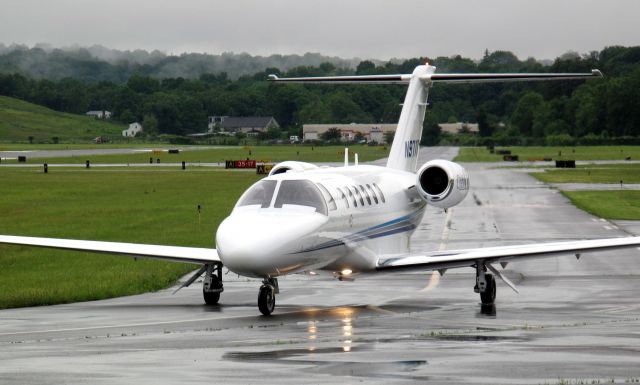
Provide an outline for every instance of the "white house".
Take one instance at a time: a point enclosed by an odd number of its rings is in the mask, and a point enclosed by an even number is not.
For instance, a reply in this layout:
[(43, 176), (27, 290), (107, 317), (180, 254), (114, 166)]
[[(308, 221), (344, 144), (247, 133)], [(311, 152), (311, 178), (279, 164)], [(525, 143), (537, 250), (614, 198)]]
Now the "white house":
[(135, 122), (130, 124), (128, 129), (122, 131), (122, 136), (125, 137), (134, 137), (140, 132), (142, 132), (142, 126), (139, 122)]
[(93, 118), (100, 119), (110, 119), (112, 114), (110, 111), (102, 110), (98, 110), (96, 111), (89, 111), (85, 113), (85, 115), (95, 117)]

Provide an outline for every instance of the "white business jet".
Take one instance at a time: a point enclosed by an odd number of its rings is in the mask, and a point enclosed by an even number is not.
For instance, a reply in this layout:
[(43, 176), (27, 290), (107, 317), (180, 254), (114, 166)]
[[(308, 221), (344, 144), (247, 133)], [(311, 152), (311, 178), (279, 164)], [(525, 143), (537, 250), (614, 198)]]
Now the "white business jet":
[(427, 204), (446, 209), (455, 206), (465, 198), (470, 186), (467, 172), (458, 164), (444, 160), (434, 160), (418, 166), (418, 154), (429, 89), (436, 83), (467, 83), (597, 78), (603, 75), (596, 69), (589, 73), (437, 74), (434, 67), (427, 64), (416, 67), (412, 74), (397, 75), (349, 76), (302, 78), (281, 78), (271, 75), (270, 80), (276, 82), (409, 84), (386, 167), (350, 164), (346, 153), (343, 167), (326, 168), (303, 162), (287, 161), (275, 165), (268, 176), (251, 186), (240, 198), (230, 216), (221, 223), (216, 234), (216, 249), (12, 236), (0, 236), (0, 243), (6, 243), (137, 256), (200, 264), (201, 268), (180, 287), (187, 287), (204, 273), (203, 294), (206, 304), (217, 304), (223, 291), (222, 266), (240, 275), (263, 279), (258, 296), (258, 306), (263, 315), (270, 315), (274, 310), (279, 276), (297, 273), (328, 273), (341, 280), (351, 280), (357, 275), (412, 270), (437, 270), (442, 274), (450, 268), (472, 267), (476, 270), (475, 292), (479, 293), (483, 304), (493, 304), (496, 294), (496, 276), (513, 289), (517, 288), (494, 266), (516, 260), (571, 254), (578, 256), (585, 252), (640, 246), (640, 237), (587, 240), (446, 251), (410, 251), (410, 237), (423, 218)]

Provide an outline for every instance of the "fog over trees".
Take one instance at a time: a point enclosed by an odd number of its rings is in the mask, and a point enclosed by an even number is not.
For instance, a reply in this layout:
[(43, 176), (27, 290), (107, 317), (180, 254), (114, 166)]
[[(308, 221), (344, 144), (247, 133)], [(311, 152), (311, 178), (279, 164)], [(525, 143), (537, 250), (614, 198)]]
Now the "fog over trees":
[[(180, 135), (206, 131), (207, 115), (247, 116), (272, 114), (280, 124), (284, 133), (299, 133), (303, 123), (397, 123), (406, 87), (394, 85), (328, 85), (272, 84), (266, 81), (268, 73), (285, 76), (410, 73), (414, 67), (427, 61), (438, 68), (438, 72), (589, 72), (596, 67), (606, 76), (597, 80), (466, 85), (435, 85), (431, 91), (423, 141), (428, 144), (440, 142), (470, 144), (560, 144), (635, 143), (640, 135), (640, 47), (613, 46), (584, 54), (569, 52), (551, 62), (540, 62), (531, 57), (523, 60), (506, 51), (486, 51), (483, 59), (474, 60), (460, 56), (398, 60), (386, 62), (328, 57), (317, 54), (256, 56), (226, 53), (220, 55), (190, 54), (171, 56), (155, 51), (118, 51), (100, 47), (56, 49), (45, 47), (0, 46), (0, 94), (18, 98), (66, 112), (83, 113), (88, 110), (108, 110), (113, 112), (113, 118), (124, 123), (135, 121), (145, 122), (152, 132)], [(436, 124), (443, 122), (478, 122), (481, 135), (442, 136)]]

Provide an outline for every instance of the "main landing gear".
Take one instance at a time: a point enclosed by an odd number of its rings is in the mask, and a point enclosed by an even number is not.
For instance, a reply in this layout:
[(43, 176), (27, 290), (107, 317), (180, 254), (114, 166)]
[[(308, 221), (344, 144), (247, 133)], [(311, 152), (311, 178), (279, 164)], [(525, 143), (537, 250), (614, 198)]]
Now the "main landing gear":
[(203, 283), (203, 297), (207, 305), (213, 305), (218, 304), (220, 298), (220, 294), (224, 291), (222, 280), (222, 264), (210, 264), (206, 266), (206, 270), (205, 277)]
[(258, 307), (261, 313), (266, 316), (270, 315), (274, 311), (275, 307), (275, 297), (279, 290), (277, 278), (265, 278), (262, 285), (259, 290), (258, 301)]
[(495, 301), (496, 295), (496, 282), (494, 276), (491, 274), (486, 274), (487, 268), (483, 262), (477, 262), (475, 268), (476, 266), (476, 284), (474, 288), (475, 292), (480, 294), (481, 301), (483, 306), (493, 305)]

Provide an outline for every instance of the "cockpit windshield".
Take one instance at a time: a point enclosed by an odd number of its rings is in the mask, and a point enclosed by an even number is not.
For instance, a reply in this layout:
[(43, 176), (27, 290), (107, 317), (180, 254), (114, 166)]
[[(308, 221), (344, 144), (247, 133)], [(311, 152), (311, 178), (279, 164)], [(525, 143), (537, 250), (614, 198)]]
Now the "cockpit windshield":
[(238, 206), (260, 205), (261, 208), (269, 208), (274, 192), (277, 182), (273, 180), (263, 180), (256, 183), (251, 187), (247, 191), (238, 203)]
[(316, 185), (310, 181), (306, 180), (283, 180), (278, 191), (274, 207), (277, 208), (281, 208), (285, 205), (292, 205), (305, 206), (315, 208), (315, 211), (324, 215), (327, 215), (327, 207), (321, 193)]

